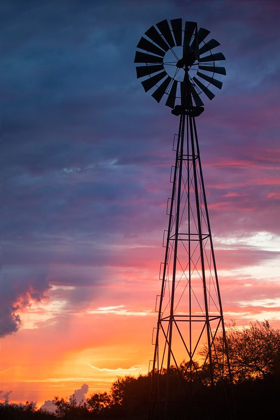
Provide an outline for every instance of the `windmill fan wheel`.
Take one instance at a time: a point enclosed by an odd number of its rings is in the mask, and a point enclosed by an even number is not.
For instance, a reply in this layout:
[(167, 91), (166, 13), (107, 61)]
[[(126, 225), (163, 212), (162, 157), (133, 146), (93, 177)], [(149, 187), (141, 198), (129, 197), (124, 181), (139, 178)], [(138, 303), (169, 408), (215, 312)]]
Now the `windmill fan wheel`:
[(186, 21), (183, 26), (183, 19), (174, 19), (169, 21), (165, 20), (160, 22), (148, 29), (138, 43), (135, 58), (137, 77), (143, 79), (142, 84), (146, 92), (152, 90), (152, 95), (157, 102), (160, 102), (164, 96), (167, 96), (165, 104), (172, 109), (177, 105), (184, 105), (188, 104), (193, 106), (200, 107), (204, 106), (201, 96), (206, 95), (211, 101), (215, 96), (211, 89), (214, 87), (221, 89), (222, 85), (221, 81), (215, 78), (218, 75), (226, 75), (226, 68), (216, 66), (217, 61), (225, 60), (224, 56), (221, 52), (213, 53), (212, 50), (220, 45), (218, 41), (212, 39), (205, 41), (206, 37), (210, 34), (209, 30), (203, 28), (197, 29), (197, 22)]

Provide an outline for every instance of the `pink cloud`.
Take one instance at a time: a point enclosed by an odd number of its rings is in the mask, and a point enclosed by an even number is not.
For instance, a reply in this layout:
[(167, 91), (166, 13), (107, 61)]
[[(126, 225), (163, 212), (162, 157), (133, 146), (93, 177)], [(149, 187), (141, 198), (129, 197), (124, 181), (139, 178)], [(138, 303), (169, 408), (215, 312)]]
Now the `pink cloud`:
[(269, 198), (271, 198), (279, 200), (280, 198), (280, 193), (270, 193), (266, 196)]

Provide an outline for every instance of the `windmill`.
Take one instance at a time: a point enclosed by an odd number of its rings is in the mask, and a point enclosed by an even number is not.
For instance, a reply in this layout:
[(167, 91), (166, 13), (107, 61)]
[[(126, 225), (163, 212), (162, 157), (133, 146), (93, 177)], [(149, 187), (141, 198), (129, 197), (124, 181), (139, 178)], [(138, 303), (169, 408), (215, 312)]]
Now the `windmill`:
[[(157, 325), (153, 332), (154, 355), (151, 372), (152, 380), (149, 419), (186, 419), (201, 418), (197, 412), (202, 388), (215, 389), (224, 377), (230, 376), (230, 370), (222, 305), (204, 184), (196, 123), (196, 119), (204, 110), (204, 98), (214, 99), (213, 88), (221, 89), (222, 83), (218, 78), (226, 74), (225, 68), (217, 66), (217, 62), (226, 59), (221, 52), (212, 51), (221, 44), (214, 39), (206, 40), (211, 31), (197, 27), (197, 23), (178, 19), (161, 21), (147, 30), (138, 43), (135, 58), (137, 78), (140, 78), (145, 91), (150, 91), (157, 102), (163, 101), (179, 119), (178, 133), (174, 137), (175, 163), (171, 172), (172, 193), (167, 203), (168, 225), (163, 237), (164, 259), (160, 266), (161, 289), (156, 301)], [(216, 351), (218, 340), (220, 344), (220, 352)]]

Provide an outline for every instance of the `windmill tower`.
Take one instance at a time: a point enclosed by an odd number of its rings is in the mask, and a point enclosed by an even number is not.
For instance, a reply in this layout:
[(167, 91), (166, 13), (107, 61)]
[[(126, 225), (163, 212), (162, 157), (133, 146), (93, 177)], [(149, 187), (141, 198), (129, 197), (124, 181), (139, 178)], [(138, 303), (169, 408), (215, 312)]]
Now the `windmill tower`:
[[(170, 21), (164, 20), (147, 30), (138, 43), (135, 58), (137, 75), (146, 91), (150, 91), (158, 103), (164, 99), (166, 104), (179, 119), (178, 133), (174, 136), (175, 163), (171, 172), (172, 193), (167, 203), (168, 225), (163, 237), (164, 259), (160, 266), (161, 290), (156, 300), (157, 324), (153, 334), (154, 356), (151, 375), (152, 379), (150, 409), (150, 419), (202, 419), (197, 412), (203, 389), (215, 389), (224, 377), (230, 373), (221, 297), (218, 279), (208, 210), (200, 156), (196, 119), (204, 110), (203, 96), (213, 99), (215, 95), (210, 88), (215, 87), (221, 89), (223, 83), (215, 77), (226, 74), (225, 68), (217, 66), (215, 62), (226, 59), (222, 53), (212, 53), (213, 49), (220, 45), (215, 39), (205, 40), (210, 32), (206, 29), (197, 27), (197, 23), (175, 19)], [(220, 347), (218, 353), (217, 344), (218, 340)]]

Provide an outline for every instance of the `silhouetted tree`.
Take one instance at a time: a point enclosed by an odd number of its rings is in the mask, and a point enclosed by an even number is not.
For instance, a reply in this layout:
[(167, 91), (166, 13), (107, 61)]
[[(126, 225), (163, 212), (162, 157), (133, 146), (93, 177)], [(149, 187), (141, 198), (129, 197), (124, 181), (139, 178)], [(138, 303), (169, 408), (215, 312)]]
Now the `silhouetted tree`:
[(92, 417), (95, 418), (101, 418), (106, 417), (106, 415), (109, 411), (113, 404), (113, 399), (111, 395), (106, 392), (102, 393), (98, 392), (100, 393), (95, 393), (91, 395), (91, 397), (87, 399), (87, 404), (88, 410), (92, 413)]
[(0, 419), (7, 420), (27, 420), (31, 419), (40, 420), (55, 420), (55, 418), (52, 414), (38, 410), (36, 412), (36, 404), (32, 402), (27, 401), (24, 405), (19, 403), (19, 405), (15, 404), (0, 403)]
[[(251, 324), (249, 328), (242, 328), (241, 330), (233, 323), (227, 330), (227, 337), (228, 351), (232, 378), (235, 383), (259, 378), (263, 378), (268, 375), (275, 374), (280, 374), (280, 331), (272, 328), (267, 320), (263, 323), (257, 322)], [(221, 365), (225, 358), (225, 349), (222, 336), (220, 334), (215, 341), (215, 354), (213, 360), (216, 357)], [(223, 374), (228, 375), (227, 366)], [(205, 348), (202, 353), (206, 351)]]
[(141, 375), (136, 378), (131, 376), (127, 376), (124, 378), (120, 378), (114, 382), (111, 389), (111, 393), (114, 407), (120, 407), (119, 413), (121, 413), (125, 418), (129, 419), (133, 418), (134, 419), (140, 418), (147, 413), (148, 405), (149, 401), (150, 387), (150, 375), (141, 376)]
[(63, 398), (61, 398), (55, 397), (54, 402), (54, 403), (56, 407), (56, 411), (55, 413), (56, 417), (65, 420), (69, 420), (86, 419), (90, 418), (88, 409), (87, 404), (86, 402), (77, 403), (77, 402), (74, 397), (67, 401)]

